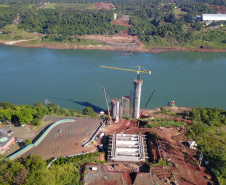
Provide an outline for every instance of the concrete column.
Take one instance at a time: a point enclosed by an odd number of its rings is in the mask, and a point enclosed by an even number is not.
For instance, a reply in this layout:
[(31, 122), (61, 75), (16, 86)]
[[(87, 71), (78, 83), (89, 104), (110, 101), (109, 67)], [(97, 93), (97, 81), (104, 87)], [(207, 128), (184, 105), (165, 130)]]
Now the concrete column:
[(111, 101), (112, 107), (112, 117), (113, 115), (116, 119), (116, 124), (119, 120), (120, 115), (120, 111), (121, 105), (120, 107), (121, 101), (122, 100), (119, 100), (115, 98), (116, 99), (112, 99)]
[(141, 91), (141, 87), (143, 83), (143, 80), (140, 79), (140, 80), (135, 79), (133, 82), (134, 82), (134, 92), (133, 107), (133, 118), (137, 118), (135, 119), (139, 118), (140, 111), (140, 107)]

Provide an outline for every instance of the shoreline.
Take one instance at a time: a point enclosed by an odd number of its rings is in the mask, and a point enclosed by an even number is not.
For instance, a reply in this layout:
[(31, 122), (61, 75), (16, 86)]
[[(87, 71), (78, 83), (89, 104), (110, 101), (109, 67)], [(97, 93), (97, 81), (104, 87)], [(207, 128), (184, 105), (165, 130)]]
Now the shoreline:
[(74, 49), (93, 50), (97, 50), (116, 51), (132, 52), (147, 53), (160, 53), (170, 51), (176, 51), (195, 52), (207, 52), (218, 53), (222, 53), (226, 52), (226, 48), (220, 49), (211, 48), (207, 48), (201, 49), (203, 48), (190, 49), (178, 46), (165, 47), (156, 45), (157, 46), (149, 49), (145, 49), (143, 43), (142, 45), (140, 41), (138, 44), (138, 47), (134, 48), (128, 47), (122, 47), (106, 45), (79, 45), (63, 43), (48, 43), (34, 44), (30, 44), (26, 43), (30, 40), (26, 40), (10, 41), (0, 40), (0, 45), (7, 45), (20, 47), (33, 48), (39, 48), (58, 49)]

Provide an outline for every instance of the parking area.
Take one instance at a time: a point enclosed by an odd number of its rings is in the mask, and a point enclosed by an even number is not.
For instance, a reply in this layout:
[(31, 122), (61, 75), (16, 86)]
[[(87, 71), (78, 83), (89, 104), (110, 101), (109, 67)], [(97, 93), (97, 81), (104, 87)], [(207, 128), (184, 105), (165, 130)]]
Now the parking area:
[[(12, 124), (10, 124), (10, 128), (6, 127), (2, 128), (1, 131), (1, 132), (5, 132), (9, 133), (10, 130), (12, 132), (11, 136), (21, 139), (21, 141), (24, 141), (26, 139), (30, 139), (32, 140), (37, 134), (32, 130), (31, 130), (29, 125), (27, 125), (23, 127), (16, 127)], [(22, 143), (12, 143), (14, 144), (10, 146), (10, 148), (3, 154), (7, 156), (16, 151), (20, 149), (20, 144)]]
[[(89, 140), (100, 124), (100, 122), (103, 120), (99, 119), (80, 118), (76, 118), (74, 122), (69, 122), (63, 123), (59, 125), (52, 129), (52, 130), (44, 139), (38, 146), (36, 146), (24, 154), (23, 154), (22, 158), (30, 154), (40, 155), (44, 157), (46, 159), (53, 157), (66, 156), (84, 152), (88, 152), (95, 151), (97, 147), (91, 146), (90, 146), (83, 148), (82, 145)], [(61, 129), (63, 130), (59, 133), (60, 128)]]

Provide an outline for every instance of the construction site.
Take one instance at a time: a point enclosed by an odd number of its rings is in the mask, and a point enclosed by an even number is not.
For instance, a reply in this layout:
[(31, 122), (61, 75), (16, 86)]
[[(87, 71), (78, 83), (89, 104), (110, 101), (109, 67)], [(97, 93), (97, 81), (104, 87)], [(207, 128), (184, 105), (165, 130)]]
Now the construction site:
[[(87, 163), (80, 169), (83, 176), (83, 185), (147, 185), (209, 185), (217, 184), (216, 178), (204, 160), (202, 160), (202, 153), (198, 148), (197, 144), (186, 136), (186, 126), (192, 123), (188, 115), (190, 108), (177, 106), (174, 100), (169, 102), (167, 107), (148, 110), (146, 108), (157, 90), (158, 89), (154, 89), (142, 110), (140, 104), (142, 92), (142, 85), (146, 83), (141, 78), (141, 73), (151, 74), (151, 71), (143, 69), (137, 65), (138, 69), (127, 69), (115, 67), (101, 66), (105, 68), (135, 72), (137, 73), (137, 78), (132, 81), (134, 88), (133, 92), (128, 96), (124, 96), (109, 100), (104, 86), (100, 86), (103, 90), (103, 96), (106, 102), (107, 111), (101, 113), (103, 119), (83, 117), (79, 118), (63, 119), (61, 117), (47, 116), (44, 120), (49, 122), (46, 128), (40, 128), (37, 132), (32, 135), (34, 143), (22, 149), (15, 152), (18, 148), (14, 144), (10, 149), (12, 155), (8, 156), (12, 160), (33, 154), (43, 156), (44, 159), (55, 159), (58, 157), (71, 157), (86, 154), (97, 151), (103, 152), (98, 159), (104, 163)], [(11, 126), (12, 131), (21, 138), (25, 133), (23, 129)], [(182, 126), (160, 126), (164, 122), (183, 123)], [(6, 146), (6, 137), (4, 136), (2, 145)], [(28, 124), (25, 128), (29, 131)], [(165, 113), (170, 111), (170, 115)]]
[[(106, 66), (100, 66), (106, 68), (130, 71), (137, 72), (137, 79), (133, 80), (134, 88), (133, 96), (123, 96), (119, 99), (115, 98), (111, 100), (111, 111), (108, 103), (107, 96), (104, 86), (103, 88), (105, 96), (107, 108), (108, 122), (99, 130), (99, 134), (94, 141), (98, 149), (104, 151), (104, 155), (101, 160), (107, 161), (107, 164), (100, 164), (96, 165), (87, 164), (85, 167), (89, 170), (84, 173), (83, 183), (87, 185), (96, 184), (121, 184), (125, 185), (136, 184), (163, 185), (168, 184), (183, 185), (198, 184), (196, 185), (216, 184), (213, 176), (211, 173), (200, 160), (200, 153), (197, 149), (197, 144), (193, 141), (189, 141), (186, 137), (186, 127), (174, 127), (176, 126), (164, 127), (158, 126), (154, 128), (145, 127), (145, 125), (154, 123), (158, 120), (171, 120), (176, 122), (180, 121), (190, 125), (192, 121), (185, 117), (190, 108), (176, 107), (174, 100), (169, 103), (169, 107), (165, 107), (166, 111), (171, 111), (175, 114), (171, 115), (162, 113), (160, 108), (153, 110), (146, 110), (146, 107), (157, 89), (153, 91), (144, 108), (140, 110), (141, 90), (143, 81), (140, 77), (140, 73), (152, 73), (148, 70), (141, 71), (139, 65), (137, 70), (126, 69)], [(149, 122), (142, 122), (142, 118), (146, 118)], [(122, 119), (122, 117), (131, 117), (134, 119)], [(174, 115), (176, 114), (184, 116), (179, 117)]]

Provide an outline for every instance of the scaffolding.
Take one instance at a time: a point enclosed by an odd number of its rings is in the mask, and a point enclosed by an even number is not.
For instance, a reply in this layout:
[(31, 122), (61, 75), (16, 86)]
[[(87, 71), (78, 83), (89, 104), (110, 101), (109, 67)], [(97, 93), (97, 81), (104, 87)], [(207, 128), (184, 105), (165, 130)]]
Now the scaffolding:
[(126, 96), (122, 96), (122, 116), (124, 116), (129, 117), (130, 115), (130, 97)]

